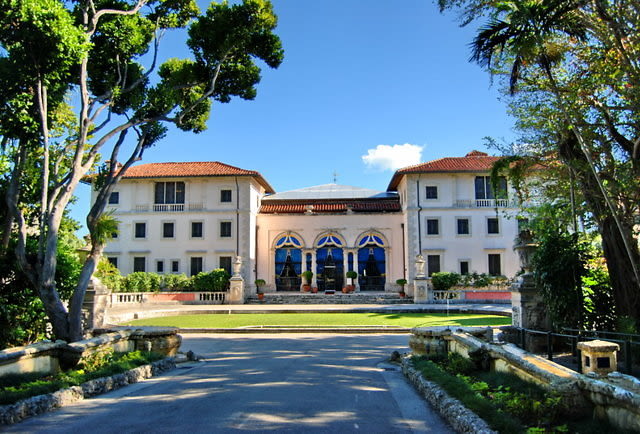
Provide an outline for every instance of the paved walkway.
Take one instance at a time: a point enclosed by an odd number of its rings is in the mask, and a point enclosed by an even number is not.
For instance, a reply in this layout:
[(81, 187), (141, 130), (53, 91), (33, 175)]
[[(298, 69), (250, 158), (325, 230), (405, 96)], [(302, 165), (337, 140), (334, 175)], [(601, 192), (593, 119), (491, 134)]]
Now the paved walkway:
[(197, 314), (259, 313), (286, 313), (309, 312), (327, 313), (332, 312), (371, 312), (382, 313), (405, 312), (418, 312), (484, 313), (511, 316), (511, 304), (452, 304), (448, 305), (444, 304), (390, 304), (386, 305), (380, 304), (297, 304), (231, 305), (189, 305), (171, 304), (167, 305), (155, 304), (137, 304), (133, 306), (108, 310), (106, 321), (113, 324), (138, 319), (165, 316)]
[(340, 336), (326, 335), (235, 335), (188, 335), (184, 337), (183, 350), (191, 350), (207, 358), (204, 362), (185, 365), (165, 375), (25, 421), (6, 430), (12, 433), (119, 433), (282, 432), (343, 432), (394, 433), (415, 432), (448, 433), (452, 432), (406, 382), (397, 368), (385, 362), (392, 351), (407, 352), (408, 336), (390, 335), (360, 335)]

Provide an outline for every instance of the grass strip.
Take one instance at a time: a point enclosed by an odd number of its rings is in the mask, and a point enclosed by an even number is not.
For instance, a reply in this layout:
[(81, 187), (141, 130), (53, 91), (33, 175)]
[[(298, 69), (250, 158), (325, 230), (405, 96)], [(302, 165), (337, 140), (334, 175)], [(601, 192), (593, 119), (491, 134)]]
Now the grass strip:
[(253, 326), (396, 326), (404, 327), (451, 326), (499, 326), (511, 324), (511, 318), (503, 316), (478, 314), (413, 313), (364, 313), (246, 313), (184, 315), (141, 319), (127, 322), (126, 325), (143, 326), (169, 326), (183, 328), (235, 328)]
[(127, 353), (114, 353), (112, 360), (94, 370), (80, 369), (72, 370), (52, 375), (44, 376), (36, 374), (17, 374), (0, 377), (0, 405), (8, 405), (34, 396), (51, 393), (61, 389), (79, 385), (90, 380), (119, 374), (160, 359), (164, 356), (158, 354), (138, 351)]
[(420, 371), (425, 378), (440, 385), (450, 396), (460, 401), (466, 407), (486, 421), (491, 428), (501, 433), (521, 433), (525, 431), (525, 427), (516, 419), (510, 415), (496, 408), (491, 402), (474, 391), (469, 385), (459, 378), (453, 376), (446, 372), (436, 364), (426, 358), (414, 357), (413, 360), (414, 367)]

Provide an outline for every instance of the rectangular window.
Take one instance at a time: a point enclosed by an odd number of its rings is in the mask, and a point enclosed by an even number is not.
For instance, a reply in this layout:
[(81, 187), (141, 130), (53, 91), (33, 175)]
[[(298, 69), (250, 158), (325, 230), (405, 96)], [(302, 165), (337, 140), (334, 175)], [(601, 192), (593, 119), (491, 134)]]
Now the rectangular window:
[(506, 199), (507, 197), (507, 182), (505, 177), (499, 177), (498, 184), (498, 188), (497, 195), (494, 195), (493, 187), (491, 181), (491, 177), (487, 176), (477, 176), (475, 179), (475, 195), (476, 199), (495, 199), (493, 198)]
[(221, 256), (219, 260), (219, 268), (221, 268), (231, 275), (232, 263), (232, 257), (228, 256)]
[(426, 193), (426, 199), (438, 199), (438, 187), (436, 186), (427, 186), (425, 187)]
[(135, 238), (139, 239), (146, 238), (146, 223), (135, 223)]
[(191, 222), (191, 237), (194, 238), (202, 238), (203, 236), (203, 222)]
[(175, 226), (173, 222), (165, 222), (162, 224), (162, 228), (163, 238), (174, 238), (175, 234), (174, 232)]
[(529, 219), (525, 218), (518, 218), (517, 221), (518, 233), (522, 232), (524, 230), (528, 230), (529, 228)]
[(490, 234), (499, 234), (500, 232), (499, 223), (499, 219), (497, 218), (488, 218), (487, 221), (487, 233)]
[(437, 219), (427, 219), (427, 235), (439, 235), (439, 220)]
[(469, 219), (467, 218), (460, 218), (458, 219), (457, 220), (457, 234), (460, 235), (468, 235), (470, 234), (470, 230)]
[(488, 254), (488, 273), (493, 276), (496, 276), (501, 275), (501, 255), (499, 254)]
[(460, 274), (463, 275), (468, 275), (469, 273), (469, 262), (467, 261), (460, 261)]
[(108, 262), (112, 265), (117, 268), (118, 266), (118, 257), (107, 257)]
[(164, 261), (162, 260), (157, 260), (156, 263), (156, 273), (164, 273)]
[(191, 257), (190, 260), (190, 276), (194, 276), (203, 271), (203, 258), (201, 257)]
[(155, 204), (185, 204), (185, 182), (159, 182), (155, 184), (155, 192), (154, 196)]
[(231, 237), (231, 222), (227, 221), (223, 222), (220, 222), (220, 237)]
[(172, 260), (171, 263), (171, 272), (174, 273), (179, 273), (179, 260)]
[(220, 202), (232, 202), (232, 191), (227, 189), (220, 191)]
[(119, 204), (119, 192), (111, 192), (108, 200), (108, 204)]
[(430, 277), (433, 273), (440, 272), (440, 255), (427, 255), (427, 268), (428, 276)]
[(146, 270), (146, 258), (144, 257), (134, 257), (133, 271), (136, 272), (145, 272)]
[(111, 238), (114, 239), (118, 239), (119, 233), (119, 228), (117, 227), (115, 231), (111, 233)]

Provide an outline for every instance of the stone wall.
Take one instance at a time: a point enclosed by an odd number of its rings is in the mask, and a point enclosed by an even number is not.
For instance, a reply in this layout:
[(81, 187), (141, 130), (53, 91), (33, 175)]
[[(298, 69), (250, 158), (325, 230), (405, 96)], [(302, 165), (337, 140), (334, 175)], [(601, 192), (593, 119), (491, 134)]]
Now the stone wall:
[(97, 336), (69, 344), (63, 341), (37, 343), (32, 345), (7, 349), (0, 351), (0, 375), (33, 373), (50, 374), (56, 373), (63, 369), (74, 366), (82, 357), (107, 347), (113, 348), (117, 352), (124, 352), (136, 350), (152, 351), (169, 356), (176, 355), (181, 343), (181, 337), (175, 328), (151, 327), (145, 327), (137, 329), (97, 330)]
[[(414, 328), (409, 343), (414, 354), (419, 355), (435, 353), (454, 352), (468, 357), (469, 353), (480, 350), (488, 355), (490, 368), (493, 371), (512, 373), (527, 381), (536, 383), (559, 394), (572, 412), (586, 415), (592, 412), (595, 417), (606, 419), (613, 425), (624, 430), (640, 431), (640, 380), (616, 372), (604, 377), (593, 375), (583, 375), (543, 358), (523, 350), (513, 345), (493, 341), (490, 328), (470, 327), (452, 329), (444, 327)], [(486, 340), (482, 340), (477, 336), (484, 336)]]

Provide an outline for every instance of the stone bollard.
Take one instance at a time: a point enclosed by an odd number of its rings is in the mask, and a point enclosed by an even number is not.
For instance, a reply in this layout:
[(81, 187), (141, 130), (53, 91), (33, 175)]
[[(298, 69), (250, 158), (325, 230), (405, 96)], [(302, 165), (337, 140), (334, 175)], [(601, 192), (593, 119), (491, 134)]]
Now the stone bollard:
[(617, 370), (617, 352), (620, 348), (618, 344), (610, 342), (598, 340), (592, 340), (594, 341), (579, 342), (577, 347), (581, 352), (582, 373), (586, 374), (592, 372), (605, 376), (609, 373)]

